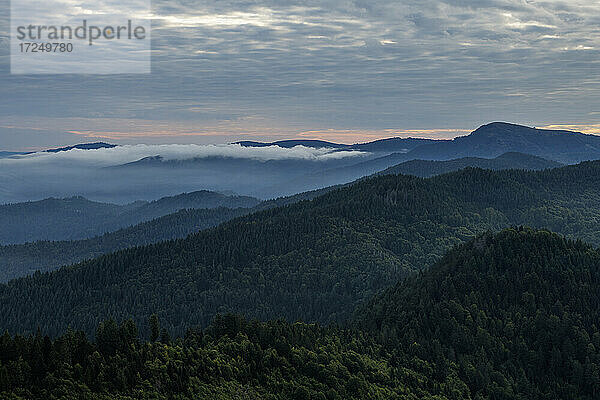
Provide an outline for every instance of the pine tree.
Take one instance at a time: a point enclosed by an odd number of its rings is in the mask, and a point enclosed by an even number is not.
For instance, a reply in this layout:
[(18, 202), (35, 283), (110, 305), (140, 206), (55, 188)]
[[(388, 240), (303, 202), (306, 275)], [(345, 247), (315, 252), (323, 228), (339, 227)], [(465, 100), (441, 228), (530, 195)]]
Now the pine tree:
[(149, 319), (150, 335), (150, 340), (153, 342), (157, 340), (159, 336), (160, 332), (160, 326), (159, 319), (157, 315), (158, 314), (152, 314)]

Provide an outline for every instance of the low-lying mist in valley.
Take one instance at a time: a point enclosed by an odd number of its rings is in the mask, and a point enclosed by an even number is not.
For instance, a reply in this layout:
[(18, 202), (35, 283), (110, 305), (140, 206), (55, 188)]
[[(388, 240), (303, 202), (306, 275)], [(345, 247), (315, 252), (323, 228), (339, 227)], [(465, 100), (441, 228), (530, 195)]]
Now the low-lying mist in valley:
[(372, 153), (353, 150), (338, 150), (331, 148), (312, 148), (301, 146), (286, 148), (277, 146), (259, 147), (246, 147), (236, 144), (218, 145), (134, 145), (88, 150), (76, 149), (54, 153), (43, 152), (0, 158), (0, 204), (27, 201), (52, 197), (83, 196), (93, 200), (118, 203), (125, 203), (137, 200), (151, 200), (178, 193), (203, 189), (268, 198), (280, 195), (274, 187), (298, 176), (353, 164), (372, 158)]

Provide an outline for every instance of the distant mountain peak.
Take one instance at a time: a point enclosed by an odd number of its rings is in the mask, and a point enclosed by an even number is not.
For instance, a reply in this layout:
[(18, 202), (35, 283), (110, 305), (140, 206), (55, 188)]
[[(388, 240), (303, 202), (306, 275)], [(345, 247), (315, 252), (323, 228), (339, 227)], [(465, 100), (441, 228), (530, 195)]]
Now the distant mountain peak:
[(544, 129), (522, 125), (504, 122), (493, 122), (481, 126), (470, 134), (473, 135), (477, 135), (495, 133), (501, 133), (505, 135), (512, 134), (516, 134), (521, 136), (532, 135), (564, 134), (568, 134), (583, 135), (579, 132), (564, 130), (560, 130)]
[(471, 135), (479, 135), (493, 133), (500, 133), (506, 134), (515, 133), (522, 134), (526, 132), (530, 133), (538, 131), (536, 128), (515, 124), (503, 122), (493, 122), (481, 126), (471, 133)]
[(524, 125), (506, 122), (500, 121), (495, 121), (483, 125), (478, 128), (477, 130), (487, 129), (492, 128), (528, 128), (535, 129), (528, 126)]

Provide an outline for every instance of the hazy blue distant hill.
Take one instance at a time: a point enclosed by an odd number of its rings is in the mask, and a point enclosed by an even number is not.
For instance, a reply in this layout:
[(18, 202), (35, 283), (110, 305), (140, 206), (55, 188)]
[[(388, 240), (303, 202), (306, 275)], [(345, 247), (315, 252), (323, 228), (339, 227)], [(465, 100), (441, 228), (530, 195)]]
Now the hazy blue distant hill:
[[(512, 168), (536, 170), (555, 167), (564, 164), (573, 164), (583, 161), (600, 159), (600, 136), (582, 134), (577, 132), (544, 130), (506, 123), (493, 123), (480, 127), (469, 135), (451, 140), (388, 139), (365, 144), (355, 148), (365, 151), (372, 149), (397, 149), (405, 140), (416, 145), (408, 151), (397, 152), (361, 161), (351, 165), (341, 166), (307, 173), (282, 183), (277, 187), (283, 196), (306, 190), (313, 190), (331, 185), (347, 183), (363, 177), (371, 175), (403, 163), (410, 162), (399, 168), (397, 173), (406, 173), (421, 176), (429, 176), (456, 170), (470, 166), (494, 169), (508, 169)], [(428, 163), (423, 161), (449, 161), (445, 164)], [(276, 187), (271, 187), (266, 191), (275, 191)], [(486, 161), (482, 159), (496, 159), (493, 161)]]
[(112, 148), (117, 147), (117, 145), (101, 142), (97, 142), (95, 143), (90, 143), (80, 144), (69, 146), (59, 148), (49, 149), (45, 150), (45, 152), (54, 153), (62, 152), (71, 150), (75, 149), (88, 150), (92, 150), (104, 148)]
[(489, 159), (474, 157), (466, 157), (461, 159), (444, 161), (417, 160), (405, 161), (406, 157), (405, 153), (396, 153), (358, 163), (353, 165), (331, 169), (301, 176), (279, 185), (279, 190), (284, 194), (291, 194), (299, 191), (314, 190), (332, 185), (348, 183), (366, 176), (377, 174), (406, 174), (424, 177), (428, 177), (469, 167), (476, 167), (495, 170), (510, 169), (518, 169), (537, 170), (558, 167), (564, 164), (538, 157), (515, 152), (513, 153), (506, 153), (494, 159)]
[[(493, 123), (480, 127), (469, 135), (451, 140), (438, 140), (407, 138), (392, 138), (351, 145), (344, 145), (321, 141), (292, 140), (269, 143), (241, 142), (244, 147), (232, 146), (225, 152), (205, 153), (195, 157), (193, 152), (188, 155), (161, 154), (161, 148), (146, 150), (139, 156), (133, 152), (134, 157), (120, 160), (116, 156), (115, 163), (103, 168), (91, 166), (81, 169), (58, 163), (43, 172), (51, 179), (41, 179), (35, 169), (38, 163), (23, 163), (31, 169), (24, 169), (30, 179), (22, 179), (19, 170), (0, 170), (0, 197), (10, 201), (22, 201), (30, 198), (63, 197), (78, 194), (107, 202), (126, 203), (141, 199), (153, 199), (200, 188), (219, 192), (228, 191), (264, 199), (268, 199), (350, 182), (379, 172), (404, 162), (414, 160), (445, 161), (466, 158), (495, 158), (505, 153), (518, 152), (565, 164), (571, 164), (586, 160), (600, 159), (600, 137), (575, 132), (543, 130), (505, 123)], [(530, 168), (527, 164), (521, 165), (522, 160), (504, 160), (508, 168)], [(274, 144), (283, 147), (266, 150), (247, 148), (254, 146), (262, 147)], [(414, 171), (418, 175), (427, 177), (431, 173)], [(292, 148), (298, 145), (313, 147), (304, 149)], [(487, 164), (474, 163), (488, 168)], [(489, 166), (496, 169), (504, 166)]]
[(512, 152), (504, 154), (492, 159), (473, 157), (469, 157), (453, 160), (443, 161), (417, 160), (407, 161), (379, 172), (378, 175), (395, 174), (405, 174), (423, 177), (428, 177), (458, 170), (468, 167), (474, 167), (495, 170), (511, 169), (538, 170), (560, 167), (564, 164), (544, 159), (540, 157), (530, 155), (516, 152)]
[[(452, 171), (471, 166), (497, 170), (514, 168), (535, 170), (555, 167), (565, 164), (571, 164), (583, 161), (600, 159), (600, 136), (582, 134), (577, 132), (544, 130), (506, 123), (493, 123), (480, 127), (469, 135), (450, 140), (402, 139), (386, 139), (351, 147), (363, 151), (376, 151), (391, 150), (392, 153), (353, 164), (305, 174), (282, 184), (280, 188), (283, 195), (305, 190), (312, 190), (336, 184), (343, 184), (391, 168), (387, 173), (402, 173), (425, 177)], [(405, 143), (409, 143), (408, 151), (400, 152), (395, 151)], [(446, 163), (434, 163), (426, 161), (449, 161)]]
[[(112, 148), (117, 147), (117, 145), (101, 142), (96, 142), (94, 143), (87, 143), (57, 148), (53, 148), (44, 150), (42, 151), (50, 153), (55, 153), (67, 151), (74, 149), (91, 150), (95, 149), (108, 148)], [(0, 158), (10, 157), (14, 156), (30, 154), (34, 152), (24, 152), (4, 151), (0, 151)]]
[(265, 189), (266, 192), (275, 192), (282, 196), (287, 196), (306, 191), (316, 190), (327, 187), (342, 184), (347, 184), (363, 177), (371, 175), (404, 161), (406, 157), (404, 153), (393, 153), (382, 156), (365, 160), (349, 165), (336, 167), (313, 172), (308, 172), (272, 186)]
[(425, 144), (409, 152), (406, 156), (406, 160), (418, 159), (433, 160), (446, 160), (467, 157), (476, 157), (493, 158), (508, 152), (519, 152), (529, 154), (567, 164), (571, 164), (583, 161), (600, 159), (600, 136), (568, 131), (538, 129), (509, 123), (496, 122), (482, 126), (467, 136), (458, 137), (453, 140), (436, 143)]
[(241, 207), (246, 208), (256, 206), (260, 201), (254, 198), (242, 196), (228, 196), (218, 193), (206, 191), (199, 191), (161, 199), (151, 202), (139, 202), (123, 205), (93, 202), (82, 197), (59, 199), (52, 198), (33, 202), (0, 205), (0, 244), (11, 244), (29, 242), (40, 240), (71, 240), (88, 238), (172, 213), (182, 209), (194, 208), (198, 209), (223, 207), (236, 208)]
[[(455, 161), (437, 165), (429, 163), (419, 162), (403, 165), (411, 172), (404, 172), (422, 176), (429, 176), (470, 166), (494, 169), (541, 169), (554, 167), (564, 164), (573, 164), (583, 161), (600, 159), (600, 137), (574, 132), (537, 129), (514, 124), (496, 122), (482, 126), (468, 135), (450, 140), (445, 140), (389, 138), (361, 144), (343, 145), (328, 142), (295, 140), (268, 143), (254, 142), (239, 142), (246, 146), (258, 146), (279, 145), (283, 147), (292, 147), (299, 144), (316, 147), (333, 147), (339, 150), (353, 150), (367, 152), (370, 156), (342, 165), (330, 165), (322, 164), (315, 168), (302, 168), (298, 163), (291, 169), (287, 168), (288, 163), (273, 163), (270, 170), (268, 164), (261, 164), (261, 169), (255, 169), (257, 175), (272, 174), (271, 179), (260, 179), (252, 194), (261, 197), (284, 196), (334, 185), (347, 183), (368, 175), (374, 174), (401, 163), (414, 160), (435, 161)], [(142, 160), (147, 166), (160, 159)], [(245, 168), (235, 166), (239, 171)], [(487, 162), (483, 159), (496, 159)]]
[[(208, 157), (179, 160), (165, 159), (159, 156), (146, 157), (137, 161), (105, 169), (106, 173), (117, 174), (122, 179), (127, 181), (146, 182), (150, 185), (152, 180), (158, 182), (151, 188), (164, 187), (163, 191), (171, 190), (176, 192), (178, 187), (193, 184), (198, 187), (202, 187), (217, 191), (233, 190), (237, 193), (242, 193), (263, 199), (268, 199), (300, 193), (306, 190), (283, 191), (280, 187), (300, 176), (334, 168), (352, 165), (362, 160), (367, 160), (376, 157), (373, 153), (364, 152), (360, 155), (340, 158), (329, 158), (316, 160), (312, 158), (282, 159), (263, 160), (248, 158), (222, 157)], [(340, 182), (331, 182), (335, 184)]]
[(139, 203), (125, 206), (95, 202), (78, 196), (64, 199), (49, 198), (44, 200), (20, 203), (0, 205), (0, 243), (4, 244), (17, 243), (42, 239), (55, 240), (69, 238), (92, 236), (99, 229), (98, 225), (102, 225), (107, 221), (116, 219), (123, 213), (134, 210), (139, 207)]
[(419, 138), (387, 138), (365, 143), (351, 145), (349, 148), (352, 149), (362, 151), (382, 153), (406, 153), (422, 145), (429, 144), (433, 144), (445, 142), (445, 140), (438, 140)]
[(30, 154), (32, 153), (24, 152), (18, 152), (4, 151), (0, 151), (0, 158), (5, 158), (17, 156), (22, 155)]
[(211, 209), (220, 207), (231, 208), (251, 208), (259, 204), (260, 200), (249, 196), (227, 195), (210, 191), (203, 190), (199, 191), (181, 194), (174, 196), (166, 197), (144, 204), (136, 210), (136, 218), (142, 217), (146, 220), (158, 217), (166, 214), (165, 211), (173, 212), (178, 210), (187, 209)]
[[(389, 138), (366, 143), (350, 145), (340, 145), (324, 142), (315, 141), (314, 146), (325, 147), (335, 147), (341, 150), (357, 150), (376, 153), (398, 153), (406, 155), (395, 157), (398, 162), (420, 159), (427, 160), (448, 160), (469, 157), (494, 158), (508, 152), (518, 152), (533, 155), (566, 164), (571, 164), (583, 161), (600, 159), (600, 136), (569, 131), (538, 129), (520, 125), (501, 122), (494, 122), (480, 127), (467, 136), (458, 137), (452, 140), (439, 140), (406, 138)], [(271, 145), (292, 146), (304, 142), (299, 140), (272, 143), (244, 142), (248, 146), (262, 146)]]
[(108, 253), (126, 248), (186, 237), (191, 234), (243, 215), (250, 213), (252, 209), (244, 208), (231, 209), (221, 207), (210, 209), (184, 209), (168, 215), (99, 236), (87, 239), (68, 241), (39, 241), (21, 244), (0, 246), (0, 282), (5, 282), (9, 280), (32, 274), (37, 271), (50, 271), (67, 264), (72, 264)]

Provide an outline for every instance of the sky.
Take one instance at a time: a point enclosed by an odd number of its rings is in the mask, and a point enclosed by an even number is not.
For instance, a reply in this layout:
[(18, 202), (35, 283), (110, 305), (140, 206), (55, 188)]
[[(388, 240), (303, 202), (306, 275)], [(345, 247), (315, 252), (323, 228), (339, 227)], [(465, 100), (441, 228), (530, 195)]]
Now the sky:
[(152, 70), (151, 74), (115, 75), (72, 74), (52, 75), (11, 75), (8, 32), (10, 27), (8, 0), (0, 0), (0, 151), (18, 151), (93, 141), (127, 144), (197, 144), (224, 143), (240, 140), (320, 139), (346, 143), (363, 142), (391, 136), (447, 138), (466, 134), (481, 125), (496, 120), (541, 127), (558, 127), (600, 134), (600, 1), (583, 0), (555, 1), (506, 0), (419, 0), (397, 1), (365, 0), (284, 1), (252, 0), (154, 1), (152, 5)]

